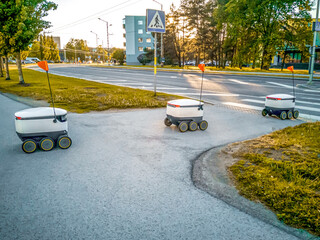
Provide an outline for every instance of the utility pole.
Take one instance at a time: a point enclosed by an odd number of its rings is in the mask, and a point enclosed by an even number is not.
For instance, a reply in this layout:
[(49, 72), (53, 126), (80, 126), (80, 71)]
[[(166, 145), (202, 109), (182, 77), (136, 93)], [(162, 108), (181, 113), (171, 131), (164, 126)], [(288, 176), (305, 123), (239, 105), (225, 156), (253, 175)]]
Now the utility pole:
[[(163, 64), (164, 54), (163, 37), (163, 33), (161, 33), (161, 67), (163, 67), (164, 63)], [(163, 4), (162, 4), (155, 0), (152, 0), (155, 2), (161, 5), (161, 11), (163, 11)], [(155, 36), (156, 38), (156, 35)]]
[(109, 55), (110, 57), (110, 52), (109, 49), (110, 51), (109, 46), (109, 34), (108, 27), (113, 25), (111, 24), (109, 25), (108, 21), (106, 21), (100, 18), (97, 18), (100, 20), (106, 23), (107, 31), (107, 48), (108, 62), (110, 59)]
[(316, 19), (314, 33), (313, 43), (311, 57), (311, 66), (310, 66), (311, 68), (310, 73), (309, 80), (307, 84), (312, 84), (313, 79), (313, 75), (315, 59), (315, 52), (317, 36), (317, 32), (316, 30), (318, 21), (319, 9), (320, 0), (317, 1), (317, 2)]

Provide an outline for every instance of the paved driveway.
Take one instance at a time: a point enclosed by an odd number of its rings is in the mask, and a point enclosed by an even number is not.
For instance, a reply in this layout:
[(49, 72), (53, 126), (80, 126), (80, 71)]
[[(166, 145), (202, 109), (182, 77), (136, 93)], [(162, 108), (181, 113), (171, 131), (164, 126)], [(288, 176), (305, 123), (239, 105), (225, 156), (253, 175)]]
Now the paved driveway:
[(259, 136), (284, 127), (301, 123), (300, 121), (283, 121), (272, 118), (262, 118), (260, 114), (246, 113), (225, 108), (205, 105), (205, 118), (209, 123), (209, 128), (205, 131), (179, 133), (176, 127), (165, 127), (163, 120), (165, 116), (165, 109), (112, 112), (68, 115), (69, 132), (74, 144), (67, 150), (55, 149), (49, 152), (38, 151), (28, 155), (21, 150), (21, 142), (16, 135), (14, 125), (14, 112), (27, 108), (24, 104), (13, 101), (0, 95), (0, 209), (0, 239), (246, 239), (271, 239), (297, 239), (292, 235), (251, 216), (196, 188), (193, 184), (190, 177), (193, 160), (206, 150), (215, 146)]

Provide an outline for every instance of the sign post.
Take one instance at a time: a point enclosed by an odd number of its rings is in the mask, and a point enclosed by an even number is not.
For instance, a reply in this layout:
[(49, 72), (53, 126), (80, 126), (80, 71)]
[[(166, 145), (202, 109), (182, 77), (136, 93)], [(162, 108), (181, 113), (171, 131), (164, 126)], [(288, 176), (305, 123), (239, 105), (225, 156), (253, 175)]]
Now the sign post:
[(165, 12), (159, 10), (147, 9), (146, 14), (146, 31), (149, 32), (153, 32), (155, 33), (154, 46), (154, 94), (156, 97), (156, 84), (157, 64), (157, 33), (164, 33), (165, 31)]

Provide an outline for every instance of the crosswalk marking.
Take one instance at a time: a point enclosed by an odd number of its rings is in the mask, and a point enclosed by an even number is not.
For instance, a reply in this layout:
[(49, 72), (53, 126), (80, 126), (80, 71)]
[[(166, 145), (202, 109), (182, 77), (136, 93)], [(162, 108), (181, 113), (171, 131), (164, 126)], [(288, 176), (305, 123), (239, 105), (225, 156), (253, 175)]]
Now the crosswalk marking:
[(263, 107), (259, 107), (245, 104), (238, 103), (232, 102), (224, 102), (221, 104), (232, 106), (243, 108), (251, 109), (256, 110), (261, 110), (265, 109)]
[(227, 79), (230, 81), (241, 84), (246, 85), (250, 85), (250, 83), (244, 82), (239, 80), (233, 79)]
[(286, 88), (292, 89), (294, 87), (292, 86), (283, 84), (274, 82), (267, 82), (270, 84), (276, 85)]

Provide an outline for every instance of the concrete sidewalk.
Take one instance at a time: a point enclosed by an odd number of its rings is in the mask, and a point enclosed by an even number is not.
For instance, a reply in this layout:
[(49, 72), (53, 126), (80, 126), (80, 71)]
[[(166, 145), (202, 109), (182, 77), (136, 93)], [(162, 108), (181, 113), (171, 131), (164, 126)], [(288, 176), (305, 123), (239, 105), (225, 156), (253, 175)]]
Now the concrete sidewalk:
[(249, 214), (240, 208), (236, 208), (194, 186), (191, 177), (193, 162), (206, 150), (233, 142), (257, 137), (275, 130), (302, 123), (298, 120), (283, 121), (269, 117), (262, 117), (260, 113), (246, 112), (209, 105), (205, 105), (205, 118), (209, 123), (209, 128), (205, 131), (180, 133), (176, 127), (166, 127), (163, 122), (166, 109), (142, 110), (81, 114), (68, 113), (69, 134), (73, 141), (71, 148), (67, 150), (55, 149), (49, 152), (36, 151), (32, 154), (25, 154), (21, 149), (21, 142), (15, 133), (14, 120), (14, 113), (29, 107), (0, 95), (1, 124), (0, 129), (0, 239), (189, 239), (214, 239), (273, 240), (277, 239), (290, 240), (305, 238), (300, 231), (286, 227), (281, 223), (271, 224), (263, 219)]

